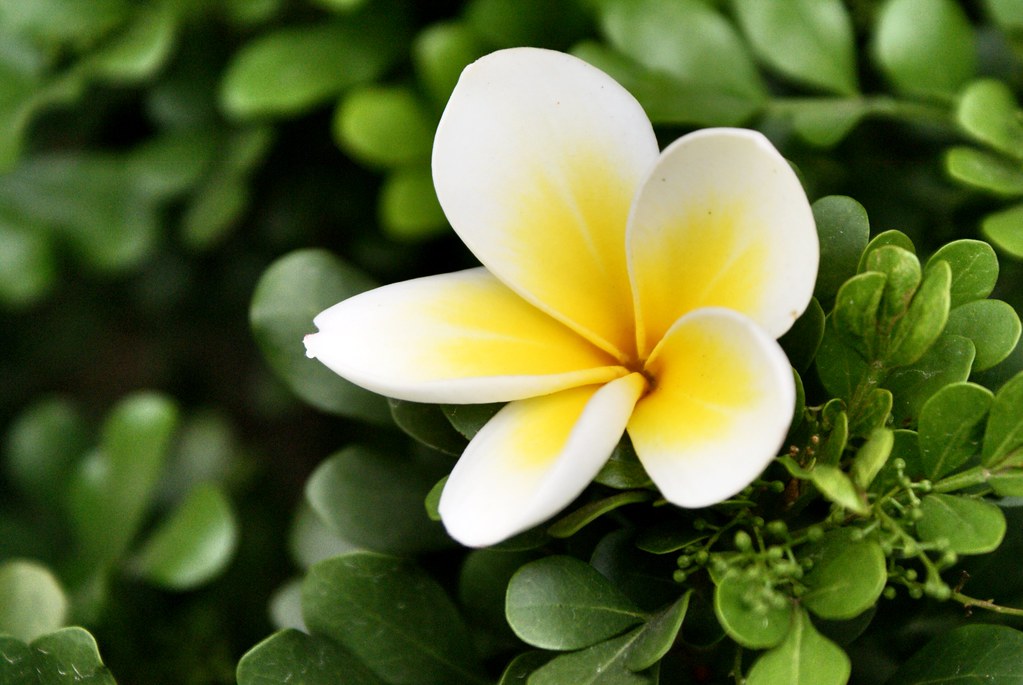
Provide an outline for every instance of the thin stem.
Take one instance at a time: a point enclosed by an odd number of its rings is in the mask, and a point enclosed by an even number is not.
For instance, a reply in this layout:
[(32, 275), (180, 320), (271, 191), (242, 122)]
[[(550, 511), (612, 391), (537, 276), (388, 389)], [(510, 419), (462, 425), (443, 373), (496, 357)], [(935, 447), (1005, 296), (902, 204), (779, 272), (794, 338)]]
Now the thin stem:
[(977, 485), (986, 484), (991, 474), (989, 469), (981, 466), (977, 466), (957, 474), (952, 475), (933, 483), (932, 492), (941, 493), (953, 492)]
[(970, 597), (954, 590), (951, 598), (961, 603), (965, 608), (978, 607), (1000, 614), (1023, 617), (1023, 609), (1008, 607), (996, 604), (990, 600), (982, 600)]

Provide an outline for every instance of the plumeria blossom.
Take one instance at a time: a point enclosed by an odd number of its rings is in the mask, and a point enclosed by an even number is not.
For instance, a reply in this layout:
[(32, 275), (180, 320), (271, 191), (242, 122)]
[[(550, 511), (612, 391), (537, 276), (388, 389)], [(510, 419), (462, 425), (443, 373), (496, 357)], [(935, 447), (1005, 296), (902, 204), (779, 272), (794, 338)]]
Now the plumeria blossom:
[(707, 129), (684, 136), (660, 152), (651, 125), (638, 102), (609, 76), (573, 56), (541, 49), (515, 48), (490, 54), (465, 69), (444, 112), (435, 139), (432, 162), (437, 195), (452, 226), (483, 267), (392, 284), (350, 298), (316, 316), (317, 333), (305, 338), (308, 353), (348, 380), (385, 396), (425, 403), (507, 403), (470, 442), (447, 481), (438, 508), (452, 537), (470, 547), (493, 544), (542, 522), (572, 502), (594, 478), (626, 431), (644, 468), (666, 499), (682, 507), (704, 507), (731, 497), (752, 482), (775, 456), (790, 425), (796, 396), (791, 366), (776, 340), (808, 306), (819, 262), (817, 234), (807, 198), (790, 166), (760, 133), (736, 129)]

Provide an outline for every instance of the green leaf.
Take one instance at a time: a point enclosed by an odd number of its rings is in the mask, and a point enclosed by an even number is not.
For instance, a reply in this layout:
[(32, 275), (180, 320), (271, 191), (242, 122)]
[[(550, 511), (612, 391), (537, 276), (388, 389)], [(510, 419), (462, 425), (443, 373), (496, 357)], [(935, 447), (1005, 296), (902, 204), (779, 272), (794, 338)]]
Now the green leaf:
[(454, 428), (468, 440), (472, 439), (481, 428), (503, 407), (504, 403), (493, 403), (489, 404), (457, 405), (442, 405), (443, 412)]
[(922, 516), (917, 523), (917, 532), (920, 540), (926, 542), (947, 541), (950, 550), (960, 554), (982, 554), (994, 551), (1002, 542), (1006, 529), (1005, 516), (999, 507), (988, 502), (963, 496), (940, 494), (930, 494), (922, 498), (920, 508)]
[(303, 616), (312, 634), (327, 637), (340, 643), (379, 677), (392, 685), (446, 685), (450, 683), (484, 683), (468, 631), (451, 601), (440, 586), (422, 570), (408, 561), (367, 552), (354, 552), (321, 562), (313, 566), (303, 584), (302, 596)]
[(335, 141), (351, 156), (366, 163), (383, 167), (394, 167), (430, 159), (435, 123), (419, 97), (408, 87), (369, 85), (351, 91), (342, 100), (335, 114), (333, 129)]
[(43, 228), (30, 226), (0, 218), (0, 306), (18, 308), (30, 306), (50, 293), (58, 279), (57, 259), (52, 238)]
[(817, 452), (817, 462), (825, 465), (837, 466), (842, 458), (849, 439), (849, 426), (847, 412), (840, 410), (829, 419), (830, 427), (826, 437)]
[(114, 27), (123, 22), (132, 5), (126, 0), (97, 0), (93, 2), (58, 0), (39, 0), (30, 3), (8, 0), (0, 4), (0, 20), (7, 33), (26, 35), (51, 45), (67, 42), (82, 46), (87, 45), (99, 39)]
[(857, 486), (864, 489), (868, 488), (887, 461), (894, 445), (894, 434), (890, 429), (878, 428), (871, 432), (867, 441), (858, 449), (850, 470), (850, 475)]
[(648, 487), (652, 482), (639, 460), (629, 437), (626, 433), (619, 441), (608, 460), (594, 478), (595, 482), (608, 487), (623, 490)]
[(556, 49), (562, 49), (578, 40), (590, 30), (589, 18), (578, 3), (566, 3), (559, 0), (472, 0), (466, 4), (464, 15), (467, 23), (477, 35), (494, 47), (505, 48), (526, 45)]
[(995, 395), (984, 434), (984, 442), (982, 452), (982, 464), (987, 467), (997, 467), (1015, 455), (1023, 445), (1023, 373), (1017, 375), (1003, 385)]
[(450, 467), (446, 460), (431, 460), (377, 451), (353, 445), (335, 454), (317, 468), (306, 483), (306, 497), (317, 514), (341, 537), (361, 546), (386, 552), (409, 553), (445, 548), (451, 544), (442, 527), (429, 520), (423, 511), (424, 499), (439, 478), (447, 473)]
[(396, 240), (409, 241), (424, 240), (449, 231), (447, 221), (436, 195), (429, 166), (424, 164), (398, 169), (387, 175), (378, 198), (378, 212), (381, 225), (386, 235)]
[(1003, 301), (986, 299), (970, 302), (952, 310), (949, 315), (946, 331), (950, 334), (971, 338), (976, 348), (976, 356), (973, 363), (973, 371), (981, 371), (989, 368), (1006, 359), (1015, 348), (1019, 340), (1021, 332), (1021, 324), (1019, 316), (1011, 305)]
[(523, 685), (532, 673), (552, 659), (556, 654), (538, 650), (523, 653), (513, 658), (504, 671), (497, 685)]
[(930, 683), (941, 683), (945, 685), (970, 685), (974, 683), (986, 682), (1001, 685), (1017, 685), (1023, 682), (1023, 661), (1018, 657), (1023, 650), (1023, 633), (1007, 626), (972, 624), (941, 632), (924, 647), (902, 664), (885, 685), (924, 685)]
[(928, 260), (925, 271), (938, 262), (946, 261), (952, 269), (950, 308), (955, 308), (972, 301), (984, 299), (990, 295), (996, 285), (999, 269), (997, 257), (991, 246), (984, 241), (963, 239), (947, 243), (936, 251)]
[(829, 317), (822, 340), (815, 359), (815, 363), (820, 380), (827, 392), (832, 396), (850, 400), (861, 379), (869, 369), (867, 363), (861, 355), (842, 341)]
[(984, 4), (989, 13), (996, 23), (1002, 28), (1008, 31), (1023, 29), (1023, 3), (1019, 0), (987, 0)]
[(30, 645), (34, 663), (35, 679), (28, 682), (49, 685), (77, 685), (84, 682), (90, 685), (115, 685), (114, 679), (102, 662), (95, 639), (84, 629), (76, 627), (68, 627), (36, 639)]
[(137, 571), (149, 581), (170, 589), (185, 590), (199, 586), (219, 574), (231, 560), (237, 544), (238, 530), (233, 510), (226, 496), (215, 486), (207, 484), (197, 487), (160, 526), (144, 545), (135, 564)]
[(469, 64), (485, 54), (487, 50), (477, 35), (465, 23), (436, 23), (423, 29), (416, 37), (412, 46), (412, 62), (420, 83), (423, 84), (435, 102), (440, 105), (446, 103), (463, 69)]
[(1001, 81), (993, 79), (983, 79), (971, 83), (962, 93), (956, 113), (959, 124), (975, 139), (1002, 153), (1019, 158), (1023, 156), (1023, 123), (1020, 118), (1020, 108), (1010, 88)]
[(816, 298), (812, 298), (807, 308), (788, 331), (780, 338), (779, 342), (789, 359), (790, 363), (796, 371), (805, 371), (813, 361), (824, 333), (825, 323), (825, 313)]
[(458, 595), (459, 603), (472, 626), (484, 628), (513, 643), (517, 643), (505, 617), (506, 594), (509, 582), (518, 569), (536, 557), (530, 552), (511, 552), (488, 549), (479, 549), (471, 551), (465, 559), (458, 577)]
[(138, 529), (151, 503), (160, 475), (172, 446), (172, 440), (178, 424), (178, 409), (171, 400), (155, 393), (140, 392), (123, 398), (104, 420), (99, 448), (81, 464), (70, 494), (70, 504), (76, 535), (81, 546), (79, 561), (83, 568), (103, 567), (117, 559), (127, 548)]
[(220, 95), (222, 106), (230, 116), (242, 118), (270, 115), (292, 116), (337, 95), (347, 88), (376, 78), (401, 55), (408, 29), (402, 24), (405, 15), (382, 3), (372, 3), (364, 10), (327, 23), (280, 28), (255, 39), (236, 52), (224, 75)]
[(808, 592), (801, 597), (802, 604), (820, 618), (840, 620), (853, 618), (875, 605), (888, 579), (884, 552), (876, 541), (868, 539), (857, 539), (853, 528), (841, 528), (830, 532), (810, 549), (808, 557), (813, 561), (813, 565), (803, 580)]
[(1019, 162), (971, 147), (956, 146), (948, 149), (945, 155), (945, 169), (951, 177), (963, 183), (998, 195), (1010, 197), (1023, 195), (1023, 167)]
[(559, 519), (548, 528), (548, 534), (555, 538), (564, 538), (571, 537), (588, 524), (607, 513), (626, 505), (650, 500), (653, 496), (652, 492), (645, 490), (629, 490), (587, 504)]
[(263, 274), (254, 291), (249, 313), (251, 327), (264, 356), (277, 374), (300, 398), (318, 408), (347, 416), (383, 423), (390, 421), (385, 400), (341, 378), (317, 361), (306, 358), (302, 342), (303, 336), (314, 332), (313, 318), (323, 310), (347, 298), (371, 288), (373, 284), (368, 278), (338, 258), (323, 250), (307, 249), (293, 252), (275, 261)]
[(942, 335), (928, 350), (926, 354), (914, 364), (898, 368), (889, 373), (883, 385), (892, 392), (894, 399), (892, 410), (895, 427), (907, 427), (915, 424), (924, 403), (937, 391), (948, 384), (966, 381), (969, 376), (975, 354), (975, 347), (968, 338), (955, 335)]
[(850, 418), (849, 433), (856, 437), (869, 437), (875, 430), (883, 428), (888, 425), (894, 401), (894, 397), (888, 389), (874, 387), (867, 391), (862, 400), (858, 405), (855, 413)]
[(763, 579), (752, 579), (733, 569), (716, 582), (714, 597), (714, 610), (719, 622), (729, 636), (741, 645), (753, 649), (764, 649), (779, 644), (785, 637), (789, 630), (792, 606), (773, 606), (767, 597), (775, 593), (765, 585)]
[(991, 392), (981, 386), (970, 383), (954, 383), (941, 388), (924, 403), (919, 418), (919, 442), (922, 465), (927, 478), (937, 479), (956, 470), (974, 456), (980, 454), (985, 419), (991, 406), (993, 397)]
[(779, 3), (756, 0), (733, 0), (732, 5), (739, 23), (758, 58), (784, 76), (817, 88), (841, 94), (855, 94), (857, 87), (853, 26), (848, 12), (840, 0), (797, 0)]
[(639, 101), (652, 122), (663, 124), (705, 126), (740, 125), (749, 121), (763, 106), (763, 96), (727, 90), (712, 82), (688, 82), (662, 71), (646, 67), (630, 58), (593, 41), (586, 41), (573, 47), (572, 53), (613, 77)]
[(300, 683), (304, 685), (335, 685), (342, 673), (345, 685), (385, 685), (385, 681), (379, 678), (341, 645), (321, 637), (311, 636), (293, 629), (278, 632), (267, 638), (249, 650), (238, 663), (237, 676), (238, 685), (279, 685), (283, 683)]
[(887, 277), (883, 272), (867, 271), (851, 278), (843, 284), (836, 295), (835, 306), (830, 318), (835, 331), (842, 343), (854, 350), (864, 359), (874, 360), (878, 357), (880, 343), (878, 336), (880, 308), (887, 285)]
[(813, 202), (812, 209), (820, 242), (820, 262), (814, 294), (824, 305), (829, 305), (843, 283), (856, 273), (860, 258), (868, 243), (869, 235), (869, 221), (865, 209), (854, 199), (844, 196), (828, 196)]
[(746, 679), (747, 685), (844, 685), (848, 680), (851, 670), (850, 660), (842, 649), (818, 633), (805, 611), (797, 611), (793, 624), (784, 642), (763, 655), (755, 662)]
[(71, 474), (78, 460), (85, 452), (88, 442), (88, 428), (77, 407), (69, 401), (61, 398), (41, 399), (23, 410), (9, 427), (3, 446), (4, 460), (7, 474), (22, 492), (41, 504), (63, 506)]
[(686, 85), (707, 87), (754, 102), (762, 101), (765, 93), (764, 87), (742, 40), (728, 21), (710, 5), (696, 0), (635, 0), (631, 2), (609, 2), (599, 5), (599, 22), (601, 30), (612, 47), (655, 73), (662, 73)]
[(869, 103), (861, 98), (839, 98), (817, 98), (779, 103), (771, 103), (774, 108), (791, 116), (793, 129), (804, 140), (812, 145), (823, 148), (832, 147), (844, 139), (871, 111)]
[(1007, 253), (1018, 258), (1023, 258), (1023, 204), (1019, 204), (1002, 211), (990, 214), (984, 218), (981, 224), (981, 229), (985, 237)]
[(881, 9), (875, 30), (874, 56), (881, 69), (897, 89), (912, 94), (949, 98), (953, 97), (974, 74), (976, 69), (975, 39), (972, 27), (962, 7), (953, 0), (887, 0)]
[(889, 230), (876, 235), (867, 245), (860, 257), (857, 272), (863, 272), (868, 270), (867, 265), (871, 255), (874, 251), (887, 246), (894, 246), (915, 254), (915, 247), (912, 241), (908, 236), (901, 232), (896, 230)]
[(636, 673), (628, 669), (626, 665), (631, 649), (641, 633), (642, 628), (638, 628), (622, 636), (596, 644), (586, 649), (556, 657), (545, 665), (536, 670), (528, 681), (530, 685), (564, 685), (568, 683), (575, 685), (656, 685), (656, 676), (650, 672)]
[(675, 643), (687, 612), (692, 591), (690, 590), (672, 604), (649, 619), (630, 647), (625, 662), (626, 667), (632, 671), (642, 671), (652, 667), (664, 657)]
[(892, 326), (889, 320), (896, 319), (906, 311), (911, 298), (921, 282), (922, 270), (918, 259), (912, 252), (895, 245), (885, 245), (872, 248), (867, 256), (866, 265), (866, 272), (878, 272), (886, 274), (886, 280), (880, 316), (884, 330), (891, 330)]
[(0, 563), (0, 636), (5, 634), (27, 642), (62, 627), (68, 615), (69, 603), (60, 583), (50, 570), (38, 563), (28, 560), (12, 559)]
[(86, 67), (107, 79), (119, 81), (137, 81), (151, 76), (163, 65), (170, 55), (176, 38), (178, 20), (169, 0), (163, 0), (135, 8), (135, 14), (121, 31), (110, 41), (87, 58)]
[(608, 580), (589, 564), (568, 556), (550, 556), (523, 566), (512, 578), (507, 591), (506, 612), (508, 623), (519, 638), (531, 645), (545, 649), (566, 650), (584, 648), (614, 636), (645, 619), (639, 609)]
[(819, 464), (810, 471), (810, 480), (828, 500), (843, 507), (852, 512), (865, 515), (869, 512), (869, 508), (848, 475), (837, 467)]
[(460, 455), (464, 450), (467, 443), (463, 436), (454, 429), (439, 405), (411, 402), (387, 398), (392, 417), (399, 428), (421, 443), (435, 450), (454, 456)]
[[(939, 261), (928, 270), (905, 312), (896, 314), (897, 322), (894, 327), (885, 360), (889, 367), (910, 365), (921, 359), (942, 333), (949, 318), (951, 270), (947, 262)], [(889, 284), (893, 281), (889, 278)]]

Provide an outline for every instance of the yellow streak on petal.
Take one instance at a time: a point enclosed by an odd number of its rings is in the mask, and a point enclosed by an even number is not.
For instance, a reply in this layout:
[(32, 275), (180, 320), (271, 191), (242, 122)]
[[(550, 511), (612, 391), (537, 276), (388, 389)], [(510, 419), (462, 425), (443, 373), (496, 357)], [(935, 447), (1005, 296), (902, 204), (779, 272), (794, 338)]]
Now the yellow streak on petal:
[(557, 165), (533, 167), (527, 175), (508, 184), (518, 191), (512, 198), (505, 230), (508, 259), (500, 265), (510, 269), (503, 274), (513, 286), (519, 287), (538, 304), (597, 345), (622, 360), (635, 358), (635, 338), (632, 309), (633, 304), (625, 256), (625, 230), (635, 185), (608, 161), (587, 151), (583, 142), (574, 148), (563, 152), (566, 158)]
[(516, 456), (513, 467), (531, 470), (546, 470), (561, 455), (575, 426), (587, 404), (601, 386), (587, 386), (559, 392), (551, 395), (519, 401), (517, 405), (521, 412), (528, 413), (530, 420), (527, 426), (515, 435), (509, 451)]
[(736, 418), (761, 399), (754, 394), (759, 384), (755, 371), (741, 349), (713, 331), (699, 325), (685, 325), (675, 329), (665, 338), (647, 363), (645, 371), (653, 380), (653, 389), (637, 403), (628, 429), (642, 432), (648, 445), (656, 450), (668, 450), (675, 446), (688, 447), (707, 441), (725, 432), (740, 429), (734, 425)]
[[(466, 377), (482, 375), (541, 375), (593, 368), (614, 364), (613, 359), (555, 320), (527, 303), (497, 281), (478, 279), (471, 290), (453, 283), (448, 297), (437, 297), (428, 303), (416, 302), (417, 310), (409, 315), (429, 319), (434, 327), (429, 336), (443, 344), (422, 344), (418, 361), (423, 371), (430, 374), (439, 368), (452, 377)], [(417, 345), (417, 340), (408, 340), (409, 345)]]
[(762, 286), (771, 275), (766, 269), (770, 254), (766, 231), (744, 226), (746, 212), (736, 203), (708, 202), (707, 208), (692, 212), (645, 234), (634, 241), (632, 247), (641, 333), (640, 349), (641, 355), (653, 349), (676, 320), (687, 313), (705, 307), (722, 307), (745, 313), (753, 312), (758, 306), (764, 291)]

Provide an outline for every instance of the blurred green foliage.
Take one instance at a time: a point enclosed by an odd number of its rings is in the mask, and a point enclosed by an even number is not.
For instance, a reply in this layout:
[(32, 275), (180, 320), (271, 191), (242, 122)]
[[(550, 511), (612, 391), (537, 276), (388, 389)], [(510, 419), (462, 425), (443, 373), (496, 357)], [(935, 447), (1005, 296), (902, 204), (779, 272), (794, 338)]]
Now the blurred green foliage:
[[(999, 644), (1007, 664), (1019, 634), (981, 625), (947, 634), (962, 612), (898, 600), (881, 604), (867, 633), (848, 617), (876, 598), (874, 548), (859, 557), (861, 583), (845, 598), (814, 603), (780, 615), (776, 639), (744, 630), (733, 578), (713, 597), (678, 593), (660, 551), (681, 549), (669, 535), (634, 541), (590, 522), (637, 499), (610, 500), (645, 482), (626, 443), (597, 480), (615, 493), (574, 522), (558, 556), (535, 562), (537, 544), (554, 544), (543, 529), (470, 555), (451, 548), (422, 502), (493, 408), (424, 408), (375, 398), (304, 359), (301, 338), (320, 309), (373, 285), (471, 265), (473, 259), (451, 235), (433, 193), (429, 167), (432, 132), (463, 66), (493, 49), (524, 44), (570, 51), (613, 75), (640, 100), (665, 143), (695, 126), (744, 125), (763, 130), (801, 172), (815, 210), (825, 240), (816, 314), (786, 346), (812, 397), (843, 396), (856, 411), (824, 413), (836, 454), (860, 439), (856, 484), (819, 469), (803, 475), (831, 497), (895, 477), (866, 463), (878, 449), (935, 479), (976, 458), (966, 443), (987, 428), (982, 465), (990, 468), (1017, 434), (1018, 381), (1001, 387), (1022, 368), (1017, 312), (1023, 305), (1023, 3), (1012, 0), (442, 0), (0, 0), (0, 642), (2, 682), (57, 684), (76, 671), (99, 683), (235, 683), (265, 685), (299, 673), (308, 683), (333, 683), (341, 670), (351, 683), (513, 682), (536, 670), (536, 682), (573, 682), (594, 663), (605, 663), (615, 682), (651, 682), (651, 669), (677, 637), (706, 647), (723, 628), (739, 645), (774, 648), (748, 672), (749, 682), (797, 682), (804, 662), (826, 659), (839, 683), (848, 651), (854, 683), (907, 683), (946, 675), (926, 650), (909, 659), (925, 638), (945, 633), (929, 650), (959, 649), (965, 668), (981, 672), (971, 645)], [(925, 498), (923, 535), (949, 538), (961, 554), (991, 548), (997, 541), (955, 537), (963, 522), (1005, 516), (1011, 533), (997, 553), (970, 562), (972, 594), (1019, 604), (1019, 508), (1002, 510), (949, 494)], [(517, 595), (511, 631), (505, 621), (505, 590), (528, 588), (529, 573), (544, 580), (540, 595), (576, 583), (581, 611), (610, 597), (629, 619), (619, 625), (597, 615), (586, 638), (552, 645), (546, 635), (566, 636), (557, 616), (528, 617), (533, 594)], [(696, 649), (661, 666), (679, 679), (728, 674), (733, 654)], [(872, 339), (865, 328), (941, 312), (927, 335)], [(853, 398), (855, 373), (874, 356), (893, 367), (874, 395)], [(816, 549), (819, 585), (832, 588), (842, 544), (826, 537)], [(869, 327), (841, 291), (855, 286), (878, 296)], [(915, 275), (903, 290), (930, 303), (895, 312), (894, 281), (907, 271)], [(853, 370), (840, 376), (806, 374), (815, 355)], [(897, 423), (890, 445), (866, 441), (890, 410)], [(1023, 495), (1012, 473), (990, 482), (998, 494)], [(537, 647), (581, 650), (557, 655), (526, 651), (522, 639)], [(360, 633), (372, 617), (378, 640)]]

